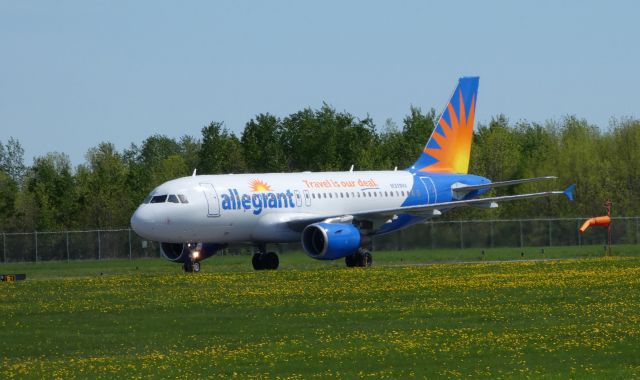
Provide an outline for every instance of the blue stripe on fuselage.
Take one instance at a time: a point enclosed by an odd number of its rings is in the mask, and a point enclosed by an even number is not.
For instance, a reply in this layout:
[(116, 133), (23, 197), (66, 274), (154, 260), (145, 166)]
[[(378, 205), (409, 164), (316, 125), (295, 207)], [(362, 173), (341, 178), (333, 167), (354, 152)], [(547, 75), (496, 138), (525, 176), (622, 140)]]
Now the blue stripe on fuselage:
[[(451, 186), (457, 183), (468, 185), (476, 185), (490, 183), (491, 181), (483, 177), (475, 175), (463, 174), (425, 173), (413, 173), (413, 184), (408, 196), (402, 204), (401, 207), (423, 205), (447, 202), (454, 200), (452, 195)], [(405, 214), (398, 214), (393, 220), (380, 226), (374, 234), (382, 234), (401, 229), (420, 222), (428, 218), (427, 217)], [(483, 189), (470, 192), (463, 199), (475, 198), (489, 190)], [(444, 208), (441, 212), (448, 211)]]
[[(453, 201), (451, 187), (456, 183), (467, 185), (476, 185), (490, 183), (491, 181), (481, 176), (466, 174), (428, 173), (413, 173), (413, 184), (409, 195), (402, 204), (401, 207), (410, 206), (422, 205), (438, 203)], [(470, 192), (464, 199), (474, 198), (484, 193), (487, 189)]]

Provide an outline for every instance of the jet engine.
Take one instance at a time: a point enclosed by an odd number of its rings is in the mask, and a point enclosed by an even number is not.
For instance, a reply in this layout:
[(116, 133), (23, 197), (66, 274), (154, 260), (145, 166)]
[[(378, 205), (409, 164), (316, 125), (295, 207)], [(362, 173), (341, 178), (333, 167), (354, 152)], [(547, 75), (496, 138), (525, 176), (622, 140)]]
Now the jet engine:
[(199, 261), (203, 260), (213, 255), (218, 251), (226, 247), (226, 245), (211, 243), (207, 243), (197, 244), (193, 243), (189, 244), (183, 243), (161, 243), (160, 246), (163, 257), (170, 261), (176, 262)]
[(308, 226), (303, 230), (302, 237), (302, 244), (307, 255), (315, 259), (322, 260), (333, 260), (345, 257), (354, 254), (360, 246), (361, 240), (361, 235), (359, 229), (352, 224), (342, 224), (321, 222), (312, 224)]

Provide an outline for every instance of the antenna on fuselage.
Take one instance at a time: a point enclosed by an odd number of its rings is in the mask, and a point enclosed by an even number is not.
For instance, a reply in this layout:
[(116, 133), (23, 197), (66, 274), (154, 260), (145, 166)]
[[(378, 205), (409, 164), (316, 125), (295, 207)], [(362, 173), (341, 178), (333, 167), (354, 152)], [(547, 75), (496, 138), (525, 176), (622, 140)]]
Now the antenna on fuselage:
[(354, 166), (353, 164), (352, 164), (349, 170), (349, 172), (353, 172)]
[(197, 168), (195, 169), (194, 170), (192, 174), (193, 178), (194, 177), (196, 176)]

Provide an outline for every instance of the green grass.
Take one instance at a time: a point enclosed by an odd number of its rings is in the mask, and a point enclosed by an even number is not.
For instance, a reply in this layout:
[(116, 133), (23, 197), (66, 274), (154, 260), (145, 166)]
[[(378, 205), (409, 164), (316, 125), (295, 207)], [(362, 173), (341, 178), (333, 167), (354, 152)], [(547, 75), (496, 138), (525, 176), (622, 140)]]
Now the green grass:
[[(637, 246), (616, 247), (615, 253), (629, 257), (602, 257), (602, 247), (546, 248), (545, 258), (588, 258), (580, 260), (427, 265), (407, 265), (451, 260), (474, 261), (482, 259), (480, 250), (381, 252), (375, 254), (376, 267), (367, 270), (343, 268), (343, 262), (320, 263), (298, 254), (282, 254), (280, 271), (252, 272), (248, 255), (215, 257), (204, 262), (202, 273), (191, 275), (181, 273), (179, 266), (159, 259), (70, 262), (0, 265), (0, 272), (27, 272), (27, 281), (0, 284), (0, 371), (4, 378), (100, 378), (161, 377), (168, 378), (237, 377), (245, 378), (462, 377), (630, 378), (640, 376), (640, 259)], [(521, 249), (485, 250), (484, 260), (521, 260)], [(539, 249), (524, 250), (524, 259), (543, 258)]]

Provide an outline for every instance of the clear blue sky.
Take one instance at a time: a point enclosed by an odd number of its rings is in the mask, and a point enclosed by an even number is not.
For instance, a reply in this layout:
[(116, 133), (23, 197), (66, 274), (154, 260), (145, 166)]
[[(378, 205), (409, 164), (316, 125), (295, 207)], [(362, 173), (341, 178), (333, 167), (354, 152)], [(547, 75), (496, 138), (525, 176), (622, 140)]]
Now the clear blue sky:
[(307, 107), (319, 108), (324, 102), (360, 117), (371, 116), (380, 128), (389, 117), (399, 125), (411, 106), (441, 109), (460, 75), (479, 75), (481, 79), (476, 121), (485, 123), (500, 112), (513, 120), (543, 121), (573, 114), (605, 128), (612, 117), (638, 117), (640, 78), (640, 30), (637, 25), (640, 6), (635, 1), (460, 1), (452, 2), (418, 1), (188, 1), (0, 1), (0, 141), (6, 142), (10, 136), (18, 138), (25, 149), (25, 163), (32, 164), (32, 158), (53, 151), (68, 153), (74, 165), (84, 162), (85, 151), (103, 141), (112, 141), (119, 150), (157, 133), (175, 137), (187, 134), (200, 137), (200, 129), (211, 121), (222, 121), (239, 135), (247, 120), (265, 111), (282, 117)]

